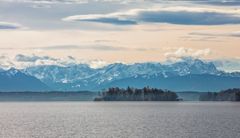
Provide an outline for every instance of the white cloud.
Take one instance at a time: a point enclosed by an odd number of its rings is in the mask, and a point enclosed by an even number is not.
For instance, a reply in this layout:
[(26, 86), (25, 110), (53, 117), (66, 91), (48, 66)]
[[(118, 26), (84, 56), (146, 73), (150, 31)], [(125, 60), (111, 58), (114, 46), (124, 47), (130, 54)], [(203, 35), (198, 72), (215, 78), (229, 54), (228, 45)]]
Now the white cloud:
[(90, 66), (92, 68), (99, 68), (104, 66), (108, 64), (107, 62), (99, 59), (90, 60), (80, 59), (74, 58), (73, 56), (69, 56), (60, 58), (56, 58), (47, 56), (37, 56), (33, 54), (28, 55), (18, 54), (14, 56), (4, 55), (0, 56), (0, 68), (7, 69), (11, 68), (12, 67), (19, 69), (22, 69), (28, 67), (34, 66), (49, 65), (67, 66), (79, 64), (86, 64)]
[[(33, 54), (32, 55), (28, 55), (18, 54), (14, 56), (9, 56), (5, 54), (0, 56), (0, 68), (7, 69), (11, 68), (12, 67), (19, 69), (23, 69), (27, 67), (35, 66), (48, 65), (69, 66), (79, 64), (86, 64), (90, 66), (88, 67), (95, 68), (100, 68), (110, 64), (112, 64), (103, 60), (98, 59), (92, 60), (78, 59), (71, 56), (64, 57), (60, 58), (56, 58), (47, 56), (37, 56)], [(175, 51), (166, 53), (165, 55), (167, 58), (166, 64), (169, 64), (177, 62), (187, 58), (191, 58), (198, 59), (208, 55), (211, 53), (211, 50), (209, 49), (196, 50), (184, 48), (180, 48)], [(240, 71), (240, 58), (236, 58), (234, 59), (220, 59), (208, 60), (209, 62), (213, 62), (215, 66), (219, 69), (224, 71), (231, 72)], [(113, 62), (116, 63), (130, 64), (131, 63), (126, 63), (119, 61)]]
[(14, 63), (12, 63), (12, 60), (9, 56), (5, 55), (1, 55), (0, 58), (0, 68), (6, 69), (7, 68), (15, 66), (14, 65)]
[(92, 60), (88, 62), (89, 66), (92, 68), (100, 68), (105, 66), (109, 64), (110, 63), (105, 62), (107, 61), (101, 60)]
[(180, 48), (174, 51), (165, 53), (164, 55), (168, 60), (172, 60), (174, 61), (179, 60), (185, 57), (201, 58), (205, 57), (211, 54), (211, 50), (209, 48), (205, 49), (196, 50), (188, 48), (182, 48), (184, 47)]
[(224, 71), (230, 72), (234, 72), (238, 71), (239, 73), (240, 69), (240, 58), (236, 58), (234, 59), (221, 59), (212, 61), (217, 68)]

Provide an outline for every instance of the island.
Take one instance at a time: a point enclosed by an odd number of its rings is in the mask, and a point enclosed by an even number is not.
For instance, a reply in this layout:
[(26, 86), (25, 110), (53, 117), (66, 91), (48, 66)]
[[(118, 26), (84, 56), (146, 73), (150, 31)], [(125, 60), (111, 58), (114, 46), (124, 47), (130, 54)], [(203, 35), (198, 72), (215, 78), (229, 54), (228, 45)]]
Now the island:
[(240, 89), (238, 88), (233, 88), (235, 89), (230, 89), (218, 92), (209, 92), (200, 94), (199, 101), (240, 101)]
[(176, 93), (168, 90), (164, 90), (155, 88), (145, 87), (141, 89), (136, 88), (132, 88), (128, 87), (127, 89), (117, 88), (119, 87), (112, 87), (114, 88), (110, 88), (107, 90), (99, 93), (99, 96), (94, 99), (96, 101), (179, 101), (178, 97)]

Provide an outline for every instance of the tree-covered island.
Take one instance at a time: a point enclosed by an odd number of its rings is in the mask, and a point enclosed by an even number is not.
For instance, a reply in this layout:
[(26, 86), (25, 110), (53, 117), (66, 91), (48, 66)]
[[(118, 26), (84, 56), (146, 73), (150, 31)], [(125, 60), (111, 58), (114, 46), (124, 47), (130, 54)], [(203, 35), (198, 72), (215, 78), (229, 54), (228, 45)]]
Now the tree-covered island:
[(200, 96), (199, 101), (240, 101), (240, 89), (236, 88), (232, 89), (230, 89), (218, 92), (212, 92), (202, 93)]
[(95, 101), (179, 101), (178, 97), (176, 93), (168, 90), (165, 90), (154, 88), (145, 87), (141, 89), (136, 88), (132, 88), (128, 87), (127, 89), (123, 89), (116, 87), (112, 88), (109, 88), (108, 90), (101, 92), (97, 98), (95, 98)]

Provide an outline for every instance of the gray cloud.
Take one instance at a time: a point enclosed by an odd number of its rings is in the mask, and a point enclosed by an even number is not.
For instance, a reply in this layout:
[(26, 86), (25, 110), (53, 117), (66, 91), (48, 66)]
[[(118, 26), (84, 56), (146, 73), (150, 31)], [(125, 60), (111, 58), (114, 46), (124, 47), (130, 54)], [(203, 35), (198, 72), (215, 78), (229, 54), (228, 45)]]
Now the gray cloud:
[(168, 11), (164, 12), (144, 12), (140, 14), (138, 18), (143, 21), (146, 22), (150, 22), (169, 23), (174, 24), (193, 25), (212, 25), (231, 24), (239, 24), (240, 22), (240, 17), (236, 17), (232, 15), (228, 14), (213, 12), (195, 12), (179, 11), (177, 12)]
[(107, 62), (100, 59), (95, 59), (89, 60), (76, 58), (72, 56), (60, 57), (62, 58), (48, 56), (40, 55), (36, 56), (35, 54), (19, 54), (12, 56), (7, 54), (5, 55), (0, 55), (0, 69), (8, 69), (12, 67), (19, 69), (23, 69), (29, 67), (35, 66), (50, 65), (54, 65), (61, 66), (65, 67), (73, 65), (84, 64), (89, 66), (92, 68), (98, 68), (104, 66), (108, 64)]
[(193, 32), (189, 33), (189, 35), (196, 36), (201, 36), (216, 37), (220, 37), (218, 36), (227, 37), (240, 37), (240, 31), (235, 31), (237, 32), (232, 32), (228, 33), (218, 32), (219, 33), (215, 32)]
[(45, 4), (54, 4), (58, 3), (65, 4), (80, 4), (84, 3), (97, 2), (117, 2), (123, 4), (125, 4), (135, 2), (144, 2), (141, 0), (3, 0), (1, 1), (12, 2), (26, 3), (30, 3)]
[(46, 8), (44, 9), (51, 8), (52, 8), (52, 6), (48, 4), (35, 4), (31, 6), (32, 8), (39, 9), (44, 8), (42, 9)]
[(1, 1), (12, 2), (26, 3), (30, 3), (43, 4), (47, 4), (62, 3), (70, 4), (75, 3), (85, 3), (89, 1), (87, 0), (3, 0)]
[[(72, 64), (76, 64), (81, 63), (74, 58), (75, 57), (69, 56), (60, 58), (45, 56), (38, 56), (34, 54), (26, 55), (20, 54), (16, 54), (14, 58), (5, 60), (7, 59), (2, 60), (4, 64), (2, 65), (10, 66), (10, 65), (5, 63), (8, 61), (10, 61), (11, 65), (12, 66), (18, 68), (23, 68), (32, 66), (47, 65), (55, 65), (64, 66)], [(1, 59), (0, 62), (1, 64)]]
[(53, 46), (39, 47), (35, 49), (51, 50), (63, 50), (68, 49), (66, 50), (74, 49), (91, 50), (106, 51), (117, 51), (126, 50), (129, 48), (121, 47), (114, 46), (100, 45), (81, 45), (83, 46), (75, 45), (56, 45), (58, 46)]
[(119, 41), (116, 40), (112, 40), (108, 39), (110, 40), (99, 39), (98, 40), (94, 40), (95, 43), (114, 43)]
[(239, 6), (240, 5), (240, 1), (238, 0), (196, 0), (198, 1), (193, 1), (194, 3), (201, 4), (209, 5), (222, 6)]
[(238, 32), (234, 32), (229, 34), (230, 36), (239, 37), (240, 37), (240, 31)]
[[(37, 3), (45, 4), (60, 3), (72, 4), (81, 3), (98, 2), (116, 2), (124, 4), (128, 3), (145, 2), (142, 0), (1, 0), (3, 1), (14, 2)], [(185, 2), (200, 4), (204, 4), (220, 6), (233, 6), (240, 5), (240, 2), (237, 0), (148, 0), (148, 2), (157, 3), (164, 3), (175, 2), (173, 3), (180, 2), (180, 3), (184, 2), (187, 3)]]
[(207, 35), (193, 35), (195, 34), (191, 35), (191, 33), (188, 34), (190, 35), (179, 37), (184, 41), (202, 41), (200, 42), (204, 41), (207, 42), (205, 41), (214, 42), (222, 42), (225, 40), (220, 39), (219, 40), (217, 36)]
[(51, 60), (55, 61), (57, 60), (48, 56), (40, 56), (42, 57), (34, 55), (29, 56), (20, 54), (19, 54), (15, 56), (15, 60), (19, 62), (36, 62), (38, 60)]
[(168, 23), (172, 24), (191, 25), (212, 25), (235, 24), (240, 24), (240, 16), (238, 12), (227, 12), (219, 10), (205, 9), (194, 8), (180, 7), (176, 7), (176, 9), (172, 7), (173, 8), (151, 9), (135, 9), (125, 12), (119, 12), (107, 14), (97, 14), (77, 15), (71, 16), (64, 18), (63, 17), (63, 21), (69, 21), (94, 22), (111, 24), (118, 25), (133, 25), (141, 23)]
[[(23, 50), (57, 50), (88, 50), (105, 51), (140, 51), (151, 51), (160, 50), (156, 48), (130, 48), (118, 46), (99, 45), (95, 44), (97, 45), (92, 44), (94, 45), (58, 45), (52, 46), (34, 47), (16, 48), (0, 48), (2, 50), (12, 50), (16, 49)], [(26, 62), (29, 61), (41, 59), (42, 60), (50, 58), (48, 57), (42, 57), (34, 56), (30, 58), (20, 54), (16, 56), (16, 60), (21, 60)]]
[[(185, 1), (179, 0), (176, 1), (172, 0), (104, 0), (0, 0), (0, 7), (3, 15), (2, 19), (19, 22), (28, 27), (34, 29), (70, 29), (93, 30), (107, 30), (126, 29), (113, 26), (98, 26), (100, 25), (86, 23), (89, 22), (119, 25), (134, 25), (144, 23), (169, 23), (173, 24), (196, 25), (208, 25), (231, 24), (239, 24), (239, 16), (235, 16), (235, 14), (224, 12), (224, 10), (228, 11), (229, 9), (225, 8), (216, 8), (216, 6), (203, 6), (192, 0)], [(75, 23), (58, 21), (63, 17), (65, 21), (69, 21), (84, 22), (84, 23)], [(139, 9), (136, 13), (132, 14), (130, 9), (145, 8), (147, 9)], [(175, 6), (186, 6), (181, 9), (174, 10)], [(209, 10), (196, 11), (200, 6), (201, 7)], [(19, 28), (14, 26), (9, 27), (4, 26), (3, 28), (10, 28), (8, 29)], [(116, 13), (116, 11), (124, 11), (119, 15), (110, 13)], [(91, 16), (94, 14), (98, 14), (101, 16), (95, 17)], [(214, 11), (215, 8), (223, 11), (223, 12)], [(26, 16), (26, 18), (22, 18), (22, 14)], [(186, 8), (191, 8), (194, 10), (189, 10)], [(235, 10), (240, 14), (238, 9)], [(80, 15), (78, 16), (72, 16), (70, 15)], [(173, 9), (167, 9), (165, 8), (172, 8)]]
[(225, 36), (223, 34), (219, 34), (208, 32), (193, 32), (189, 33), (189, 35), (202, 36)]
[(118, 46), (114, 46), (100, 45), (80, 45), (82, 46), (78, 45), (57, 45), (55, 46), (49, 46), (33, 48), (33, 49), (48, 50), (88, 50), (105, 51), (137, 51), (141, 52), (148, 51), (155, 51), (160, 49), (154, 48), (130, 48)]
[(137, 21), (130, 20), (126, 19), (115, 18), (111, 18), (103, 17), (103, 18), (87, 19), (83, 19), (75, 20), (75, 21), (90, 22), (95, 22), (104, 23), (118, 25), (133, 25), (137, 24)]
[(20, 25), (21, 24), (7, 22), (1, 22), (0, 20), (0, 30), (3, 29), (19, 29), (23, 27)]

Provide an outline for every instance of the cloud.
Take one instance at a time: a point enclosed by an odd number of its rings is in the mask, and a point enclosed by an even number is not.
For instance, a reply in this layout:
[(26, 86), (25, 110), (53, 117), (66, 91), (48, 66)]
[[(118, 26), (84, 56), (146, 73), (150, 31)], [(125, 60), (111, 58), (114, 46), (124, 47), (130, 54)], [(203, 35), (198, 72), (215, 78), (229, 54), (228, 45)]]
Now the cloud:
[[(62, 57), (61, 58), (46, 56), (37, 56), (33, 54), (24, 54), (18, 54), (14, 56), (13, 57), (5, 54), (4, 56), (4, 54), (0, 56), (0, 68), (7, 69), (14, 67), (18, 69), (23, 69), (27, 67), (46, 65), (56, 65), (60, 66), (67, 67), (72, 65), (85, 64), (92, 68), (100, 68), (107, 65), (112, 63), (110, 63), (100, 59), (87, 60), (83, 59), (79, 59), (72, 56)], [(207, 55), (211, 54), (211, 50), (210, 49), (206, 49), (196, 50), (184, 48), (180, 48), (175, 51), (169, 52), (164, 55), (167, 57), (167, 61), (164, 63), (174, 63), (181, 60), (191, 58), (198, 59)], [(217, 59), (207, 60), (210, 62), (214, 63), (214, 64), (218, 69), (230, 72), (240, 71), (240, 56), (239, 58), (231, 59)], [(116, 63), (118, 63), (116, 60), (115, 64)], [(119, 63), (123, 63), (124, 62), (119, 62)]]
[(184, 41), (199, 41), (204, 42), (202, 41), (207, 42), (207, 41), (210, 42), (223, 42), (224, 40), (225, 39), (220, 39), (216, 36), (214, 35), (210, 35), (206, 34), (208, 35), (203, 34), (205, 35), (200, 34), (202, 35), (197, 35), (198, 33), (195, 34), (195, 32), (193, 33), (189, 33), (189, 34), (185, 36), (181, 36), (180, 38)]
[(88, 65), (92, 68), (100, 68), (105, 66), (109, 64), (110, 63), (105, 62), (107, 61), (101, 60), (97, 59), (99, 60), (90, 60), (88, 63)]
[(236, 32), (233, 32), (229, 34), (229, 36), (240, 37), (240, 31)]
[(223, 70), (229, 72), (234, 72), (238, 71), (239, 73), (240, 69), (240, 58), (236, 58), (234, 59), (224, 59), (214, 60), (212, 61), (217, 68), (221, 70)]
[(35, 9), (39, 9), (44, 8), (42, 9), (46, 8), (44, 9), (48, 8), (52, 8), (52, 6), (51, 5), (41, 4), (35, 4), (31, 6), (31, 7)]
[(195, 3), (200, 4), (214, 5), (217, 6), (239, 6), (240, 5), (240, 1), (238, 0), (202, 0), (198, 1), (195, 1)]
[(140, 0), (2, 0), (0, 1), (10, 2), (27, 3), (45, 4), (59, 4), (57, 3), (66, 4), (78, 4), (96, 2), (104, 2), (109, 3), (109, 2), (122, 4), (137, 3), (142, 3), (146, 2), (155, 3), (190, 3), (207, 5), (222, 6), (235, 6), (240, 5), (240, 2), (237, 0), (146, 0), (148, 1)]
[(59, 45), (55, 46), (53, 46), (39, 47), (34, 49), (49, 50), (67, 50), (65, 49), (69, 50), (73, 49), (88, 50), (106, 51), (115, 51), (128, 50), (128, 48), (122, 47), (113, 46), (101, 45), (81, 45), (83, 46), (75, 45)]
[(137, 51), (141, 52), (148, 51), (155, 51), (160, 49), (154, 48), (130, 48), (118, 46), (99, 45), (98, 44), (94, 45), (94, 44), (92, 45), (59, 45), (53, 46), (37, 47), (32, 49), (43, 50), (87, 50), (104, 51)]
[(0, 21), (0, 30), (3, 29), (19, 29), (23, 27), (21, 25), (17, 23), (3, 22)]
[(119, 42), (117, 40), (103, 39), (98, 39), (93, 41), (96, 43), (114, 43)]
[(14, 63), (13, 63), (11, 58), (8, 56), (4, 54), (0, 56), (0, 69), (5, 69), (11, 67), (15, 66), (14, 65)]
[(76, 15), (67, 17), (62, 19), (64, 21), (73, 21), (90, 22), (94, 22), (105, 23), (117, 25), (132, 25), (137, 24), (137, 21), (131, 20), (126, 18), (122, 18), (119, 16), (123, 16), (123, 13), (115, 13), (111, 14), (105, 14), (107, 15), (101, 14), (97, 14), (81, 15)]
[(116, 25), (133, 25), (141, 23), (168, 23), (172, 24), (191, 25), (212, 25), (235, 24), (240, 24), (240, 12), (235, 10), (224, 10), (209, 8), (199, 8), (195, 7), (191, 8), (187, 7), (169, 7), (165, 8), (161, 8), (141, 9), (133, 9), (126, 12), (118, 12), (106, 14), (95, 14), (79, 15), (69, 16), (62, 19), (64, 21), (69, 21), (94, 22), (111, 24)]
[(226, 37), (240, 37), (240, 31), (228, 32), (229, 33), (221, 32), (211, 32), (207, 31), (209, 32), (203, 31), (205, 32), (202, 31), (200, 32), (193, 32), (189, 33), (189, 35), (198, 36), (204, 36), (217, 37), (221, 36)]
[(30, 3), (45, 4), (54, 4), (58, 3), (65, 4), (79, 4), (93, 2), (116, 2), (121, 4), (125, 4), (135, 2), (143, 2), (143, 0), (3, 0), (1, 1), (13, 2), (26, 3)]
[(70, 59), (69, 57), (60, 59), (47, 56), (37, 56), (33, 54), (29, 55), (18, 54), (13, 57), (15, 58), (9, 58), (9, 62), (10, 60), (12, 64), (10, 67), (14, 67), (20, 69), (33, 66), (46, 65), (56, 65), (63, 66), (70, 63), (70, 61), (72, 61), (71, 57)]
[(42, 57), (34, 55), (30, 56), (28, 56), (21, 54), (19, 54), (15, 56), (15, 60), (19, 62), (36, 62), (38, 60), (51, 60), (56, 61), (57, 59), (49, 57), (50, 56), (44, 56)]
[(37, 56), (34, 54), (26, 55), (22, 54), (18, 54), (14, 56), (9, 56), (9, 55), (2, 57), (0, 57), (0, 64), (2, 68), (7, 68), (5, 69), (12, 67), (19, 68), (17, 69), (22, 69), (28, 67), (34, 66), (47, 65), (52, 65), (65, 66), (73, 64), (77, 64), (81, 62), (77, 60), (74, 57), (70, 56), (59, 58), (55, 58), (47, 56)]
[(207, 56), (211, 54), (212, 53), (210, 49), (206, 48), (208, 49), (193, 50), (195, 49), (185, 48), (182, 47), (180, 48), (175, 51), (169, 52), (167, 52), (163, 55), (169, 60), (177, 60), (181, 59), (185, 57), (201, 58), (202, 58)]
[(89, 1), (87, 0), (3, 0), (1, 1), (12, 2), (24, 3), (28, 3), (43, 4), (50, 4), (63, 3), (67, 4), (82, 3), (86, 3)]
[[(161, 49), (159, 48), (140, 48), (136, 47), (134, 48), (118, 46), (98, 45), (100, 44), (91, 44), (87, 45), (55, 45), (51, 46), (33, 47), (15, 48), (10, 47), (8, 48), (0, 48), (0, 50), (34, 50), (38, 51), (49, 50), (55, 51), (56, 50), (86, 50), (101, 51), (105, 52), (107, 51), (111, 52), (118, 51), (135, 51), (139, 52), (152, 51), (156, 51)], [(14, 59), (21, 61), (29, 61), (36, 60), (42, 58), (50, 58), (48, 57), (42, 57), (34, 56), (30, 58), (25, 56), (21, 54), (20, 54)], [(93, 41), (95, 42), (99, 43), (98, 42), (98, 41)], [(102, 42), (102, 40), (99, 41), (100, 42)], [(110, 41), (109, 42), (113, 42), (111, 41)], [(103, 42), (105, 42), (104, 40)], [(107, 42), (109, 41), (105, 41)]]
[(23, 69), (29, 67), (35, 66), (50, 65), (56, 65), (65, 67), (73, 65), (84, 64), (85, 64), (92, 68), (97, 68), (102, 67), (108, 64), (107, 62), (99, 59), (88, 60), (82, 59), (78, 59), (72, 56), (62, 57), (61, 58), (46, 56), (37, 56), (33, 54), (18, 54), (16, 55), (11, 56), (9, 55), (1, 55), (0, 58), (0, 70), (1, 68), (6, 69), (8, 69), (12, 67), (19, 69)]

